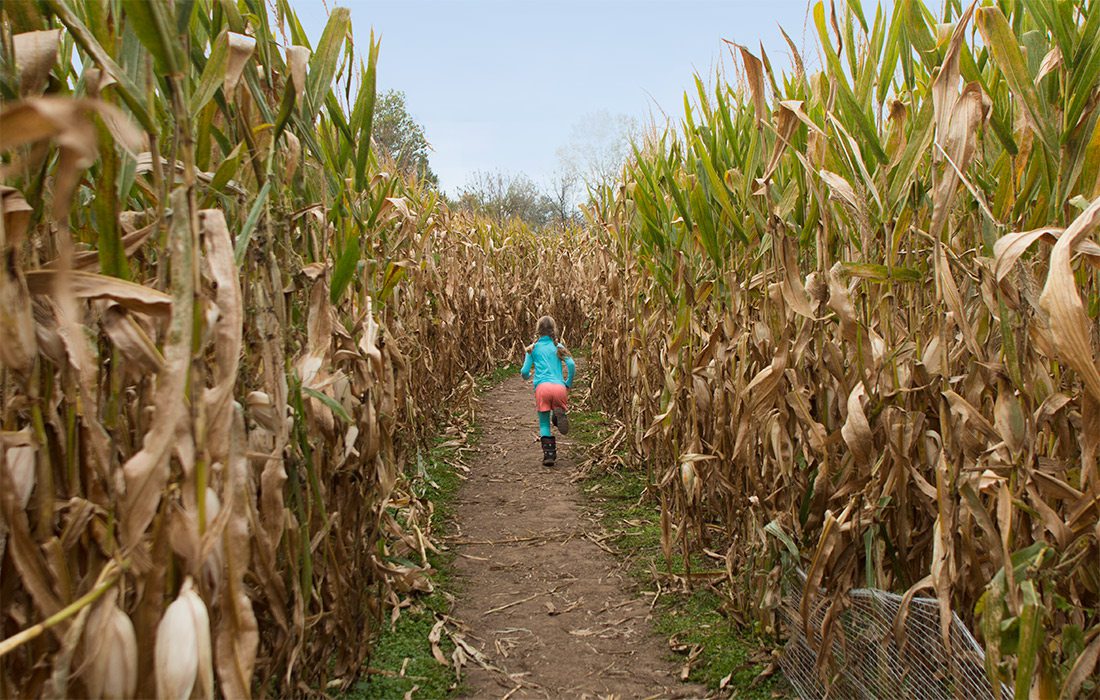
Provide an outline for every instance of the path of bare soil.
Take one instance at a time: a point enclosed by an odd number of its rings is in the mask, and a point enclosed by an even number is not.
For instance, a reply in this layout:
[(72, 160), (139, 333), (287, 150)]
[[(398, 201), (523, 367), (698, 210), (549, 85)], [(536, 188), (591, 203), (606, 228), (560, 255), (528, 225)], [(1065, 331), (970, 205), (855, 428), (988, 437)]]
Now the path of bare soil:
[(551, 469), (542, 466), (533, 413), (531, 385), (514, 376), (483, 397), (479, 422), (484, 430), (476, 452), (471, 455), (468, 479), (459, 490), (451, 544), (458, 554), (455, 567), (461, 585), (454, 615), (467, 626), (466, 637), (484, 655), (486, 664), (467, 666), (466, 686), (470, 698), (706, 698), (705, 688), (679, 682), (677, 666), (668, 659), (668, 645), (649, 630), (650, 600), (640, 595), (627, 573), (592, 533), (601, 532), (595, 517), (586, 513), (579, 487), (573, 480), (580, 448), (567, 438), (558, 437), (558, 464)]

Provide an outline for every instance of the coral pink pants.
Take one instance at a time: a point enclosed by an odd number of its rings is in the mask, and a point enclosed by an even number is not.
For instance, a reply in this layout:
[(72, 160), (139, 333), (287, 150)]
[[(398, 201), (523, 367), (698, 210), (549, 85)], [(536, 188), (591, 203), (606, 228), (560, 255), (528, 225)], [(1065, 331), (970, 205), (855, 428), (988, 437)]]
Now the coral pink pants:
[(552, 411), (556, 408), (566, 409), (568, 392), (564, 385), (553, 382), (541, 382), (535, 389), (535, 396), (537, 411), (542, 412)]

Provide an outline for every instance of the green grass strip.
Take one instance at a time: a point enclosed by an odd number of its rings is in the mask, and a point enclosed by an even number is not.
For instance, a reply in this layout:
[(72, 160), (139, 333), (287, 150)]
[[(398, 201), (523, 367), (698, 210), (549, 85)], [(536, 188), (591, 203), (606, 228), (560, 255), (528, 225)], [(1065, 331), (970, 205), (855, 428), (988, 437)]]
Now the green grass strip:
[[(404, 609), (392, 627), (387, 620), (369, 660), (366, 675), (344, 697), (348, 700), (386, 700), (403, 697), (411, 691), (415, 698), (446, 698), (455, 695), (461, 688), (455, 679), (452, 669), (439, 663), (433, 657), (429, 637), (438, 615), (450, 614), (455, 583), (451, 576), (454, 555), (450, 552), (436, 553), (428, 550), (428, 558), (433, 570), (431, 578), (434, 589), (432, 593), (416, 597), (411, 607)], [(422, 464), (423, 472), (415, 485), (418, 494), (435, 504), (432, 527), (435, 533), (445, 532), (453, 513), (454, 500), (461, 482), (451, 462), (458, 457), (455, 447), (434, 447)], [(455, 647), (444, 634), (438, 646), (448, 659)]]
[[(711, 590), (699, 587), (688, 593), (665, 591), (653, 609), (654, 630), (680, 649), (689, 650), (699, 644), (701, 649), (691, 666), (688, 680), (716, 689), (721, 686), (729, 696), (751, 700), (794, 697), (786, 683), (777, 675), (753, 685), (765, 665), (758, 662), (760, 651), (768, 645), (751, 631), (743, 628), (722, 614), (725, 601)], [(669, 567), (662, 554), (659, 506), (645, 495), (645, 473), (625, 469), (618, 471), (594, 471), (581, 483), (589, 503), (598, 512), (605, 529), (618, 534), (606, 541), (620, 552), (631, 552), (629, 571), (641, 589), (652, 589), (654, 571), (667, 571)], [(607, 436), (606, 419), (599, 411), (571, 412), (572, 435), (579, 442), (591, 445)], [(669, 658), (683, 664), (687, 654), (674, 654), (670, 647)], [(672, 564), (672, 573), (682, 573), (683, 563), (677, 558)], [(707, 566), (701, 561), (692, 561), (696, 571)]]
[[(392, 626), (387, 621), (377, 641), (363, 679), (344, 695), (345, 700), (386, 700), (405, 697), (443, 699), (457, 696), (464, 689), (455, 679), (452, 669), (439, 663), (433, 658), (429, 636), (439, 615), (450, 614), (459, 583), (452, 577), (454, 554), (446, 551), (439, 555), (428, 550), (428, 558), (433, 570), (431, 578), (434, 589), (431, 594), (416, 597), (412, 605), (404, 610)], [(432, 530), (437, 535), (447, 533), (454, 516), (455, 501), (461, 481), (453, 464), (459, 457), (457, 447), (440, 447), (453, 436), (439, 436), (434, 446), (416, 467), (418, 473), (413, 486), (418, 496), (433, 503)], [(511, 364), (501, 366), (477, 379), (478, 394), (484, 393), (518, 372), (518, 365)], [(467, 426), (467, 445), (475, 445), (481, 433), (479, 425)], [(455, 647), (445, 633), (438, 645), (448, 660)]]

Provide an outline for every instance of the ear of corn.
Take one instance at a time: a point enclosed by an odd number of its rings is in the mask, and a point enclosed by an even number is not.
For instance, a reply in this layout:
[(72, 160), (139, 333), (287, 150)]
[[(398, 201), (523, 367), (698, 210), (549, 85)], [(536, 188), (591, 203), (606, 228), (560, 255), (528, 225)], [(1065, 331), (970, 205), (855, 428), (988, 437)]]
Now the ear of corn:
[(89, 696), (93, 698), (131, 698), (135, 696), (137, 681), (137, 644), (133, 625), (129, 617), (117, 607), (115, 595), (109, 594), (88, 617), (84, 641), (86, 662), (86, 685)]
[(192, 579), (187, 578), (184, 582), (178, 597), (165, 611), (157, 627), (155, 655), (156, 697), (160, 700), (186, 700), (194, 696), (205, 698), (212, 698), (213, 676), (210, 643), (210, 619), (205, 605), (194, 589)]

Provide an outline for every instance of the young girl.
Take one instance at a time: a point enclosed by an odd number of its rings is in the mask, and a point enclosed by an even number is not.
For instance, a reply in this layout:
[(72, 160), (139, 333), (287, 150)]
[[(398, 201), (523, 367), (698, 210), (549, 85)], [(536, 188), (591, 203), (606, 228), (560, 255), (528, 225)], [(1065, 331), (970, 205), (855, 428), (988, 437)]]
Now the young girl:
[[(539, 424), (544, 466), (553, 466), (556, 460), (556, 442), (551, 432), (551, 424), (555, 425), (561, 434), (568, 434), (569, 426), (566, 412), (568, 389), (572, 387), (575, 371), (575, 362), (565, 346), (557, 343), (557, 330), (555, 320), (549, 316), (542, 316), (537, 323), (538, 340), (527, 348), (521, 374), (524, 379), (530, 378), (533, 371), (533, 381)], [(562, 362), (567, 366), (568, 374), (563, 379)]]

